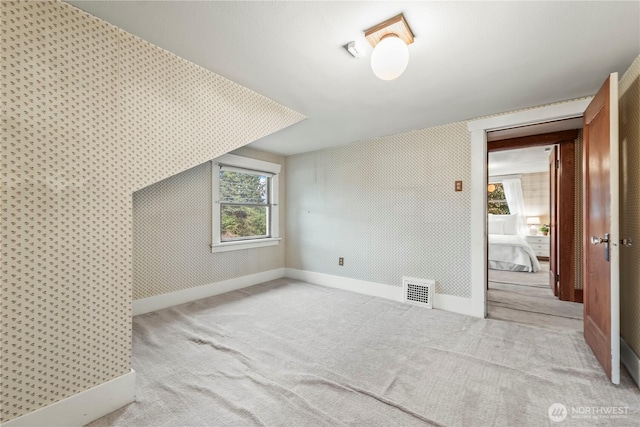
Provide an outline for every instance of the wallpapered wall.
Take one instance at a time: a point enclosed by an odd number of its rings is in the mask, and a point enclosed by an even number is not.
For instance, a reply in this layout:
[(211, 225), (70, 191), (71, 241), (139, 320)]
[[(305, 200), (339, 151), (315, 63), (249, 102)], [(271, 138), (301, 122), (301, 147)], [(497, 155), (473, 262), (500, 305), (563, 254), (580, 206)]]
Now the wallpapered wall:
[(303, 116), (234, 83), (175, 56), (62, 2), (1, 2), (2, 21), (2, 189), (1, 193), (2, 281), (2, 385), (0, 422), (6, 421), (129, 372), (131, 348), (132, 236), (132, 192), (301, 120)]
[[(287, 157), (287, 225), (286, 266), (291, 268), (335, 275), (401, 287), (402, 275), (436, 280), (436, 292), (463, 297), (471, 297), (470, 259), (470, 195), (468, 189), (470, 174), (470, 138), (465, 121), (356, 143), (340, 147)], [(456, 179), (464, 181), (462, 193), (453, 191)], [(338, 266), (338, 257), (344, 257), (344, 267)]]
[(640, 55), (621, 79), (619, 85), (619, 94), (620, 98), (619, 111), (620, 152), (622, 161), (620, 166), (621, 200), (621, 238), (633, 238), (633, 247), (621, 247), (621, 335), (638, 356), (640, 353), (640, 261), (640, 204), (640, 138)]
[(549, 222), (549, 173), (547, 172), (523, 174), (521, 180), (525, 209), (527, 216), (535, 216), (540, 217), (541, 224), (548, 224)]
[(207, 162), (135, 192), (133, 198), (133, 300), (144, 298), (279, 268), (284, 268), (284, 250), (286, 238), (285, 221), (286, 214), (284, 157), (243, 147), (231, 153), (279, 164), (284, 166), (281, 175), (279, 192), (281, 243), (275, 246), (216, 253), (211, 253), (212, 203), (211, 163)]

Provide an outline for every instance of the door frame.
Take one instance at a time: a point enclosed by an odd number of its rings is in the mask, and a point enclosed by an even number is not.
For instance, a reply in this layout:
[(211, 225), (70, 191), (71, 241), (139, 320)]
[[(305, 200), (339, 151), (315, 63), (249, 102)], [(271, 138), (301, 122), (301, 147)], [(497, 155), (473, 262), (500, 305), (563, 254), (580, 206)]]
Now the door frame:
[(487, 142), (487, 152), (495, 152), (523, 148), (551, 145), (556, 145), (559, 150), (559, 160), (560, 164), (558, 180), (561, 188), (561, 201), (555, 206), (559, 214), (557, 220), (562, 226), (562, 230), (558, 227), (552, 231), (552, 236), (557, 240), (558, 260), (563, 267), (564, 272), (560, 273), (558, 281), (553, 288), (555, 296), (564, 301), (582, 302), (582, 291), (575, 290), (575, 267), (576, 263), (574, 234), (575, 226), (575, 181), (576, 177), (575, 152), (575, 141), (579, 134), (579, 129), (566, 130), (506, 139)]
[(487, 253), (488, 249), (486, 208), (487, 202), (487, 132), (492, 131), (565, 119), (582, 117), (593, 96), (581, 99), (512, 113), (503, 115), (468, 121), (467, 128), (470, 133), (471, 151), (470, 203), (471, 265), (471, 311), (474, 316), (485, 318), (487, 314)]

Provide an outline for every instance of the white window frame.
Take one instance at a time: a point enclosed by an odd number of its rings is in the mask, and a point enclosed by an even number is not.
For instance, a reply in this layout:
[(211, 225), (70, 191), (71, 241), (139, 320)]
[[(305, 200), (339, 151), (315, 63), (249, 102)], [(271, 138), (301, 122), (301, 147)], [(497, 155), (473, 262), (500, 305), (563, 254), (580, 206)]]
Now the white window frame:
[[(211, 249), (212, 253), (271, 246), (278, 245), (281, 239), (279, 235), (279, 175), (281, 171), (281, 165), (260, 160), (229, 154), (225, 154), (211, 161), (212, 171), (212, 238)], [(254, 172), (263, 172), (270, 175), (269, 196), (270, 205), (268, 222), (270, 236), (232, 241), (221, 241), (221, 234), (220, 177), (220, 166), (232, 167)]]

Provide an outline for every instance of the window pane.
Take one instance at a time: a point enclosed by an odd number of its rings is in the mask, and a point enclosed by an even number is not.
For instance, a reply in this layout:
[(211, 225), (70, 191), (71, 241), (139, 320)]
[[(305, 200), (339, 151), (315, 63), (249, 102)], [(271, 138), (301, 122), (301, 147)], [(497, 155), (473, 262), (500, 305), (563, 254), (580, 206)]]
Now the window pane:
[(258, 175), (227, 171), (220, 171), (220, 194), (222, 202), (236, 202), (245, 203), (268, 204), (268, 177)]
[(489, 201), (488, 206), (488, 213), (496, 215), (509, 215), (510, 211), (507, 203), (505, 202), (495, 202)]
[(488, 194), (488, 200), (503, 201), (505, 201), (506, 197), (505, 196), (504, 189), (501, 183), (494, 183), (489, 185), (489, 189), (493, 188), (493, 191), (489, 191)]
[(242, 206), (234, 205), (221, 205), (221, 240), (225, 241), (251, 237), (268, 237), (267, 222), (267, 207)]
[(508, 205), (505, 199), (504, 189), (501, 183), (490, 183), (488, 187), (488, 213), (493, 214), (500, 215), (511, 214)]

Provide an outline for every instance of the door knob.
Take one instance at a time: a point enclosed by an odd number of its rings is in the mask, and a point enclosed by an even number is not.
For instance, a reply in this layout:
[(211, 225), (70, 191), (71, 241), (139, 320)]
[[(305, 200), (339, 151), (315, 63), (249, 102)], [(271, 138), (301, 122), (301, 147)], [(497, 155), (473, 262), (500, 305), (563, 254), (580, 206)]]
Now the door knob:
[(622, 239), (620, 242), (623, 246), (630, 247), (632, 246), (632, 239), (630, 238), (624, 238), (626, 239)]
[(591, 239), (591, 243), (594, 245), (605, 243), (608, 243), (609, 241), (608, 237), (602, 238), (594, 236), (592, 236)]
[(598, 236), (593, 236), (591, 237), (591, 241), (592, 245), (604, 244), (605, 251), (604, 255), (606, 261), (610, 261), (610, 246), (609, 248), (610, 240), (609, 242), (610, 235), (609, 233), (605, 233), (604, 238), (596, 237)]

